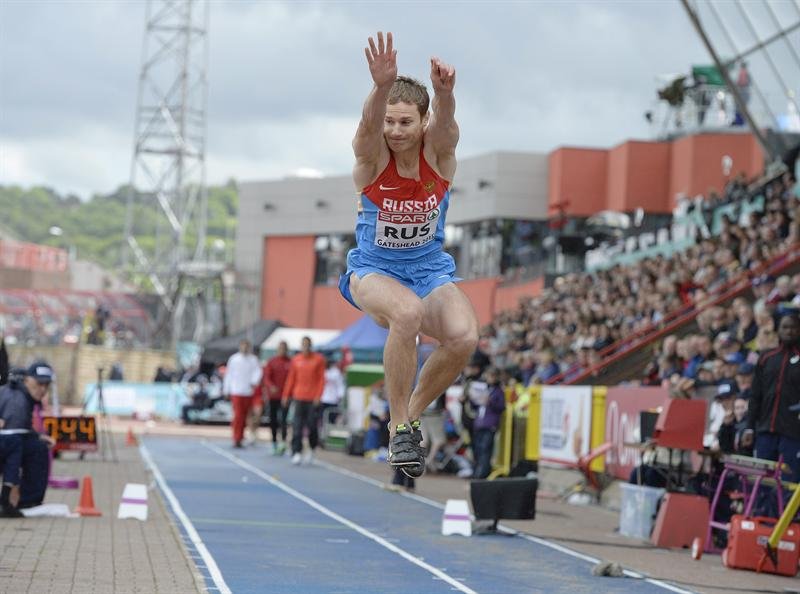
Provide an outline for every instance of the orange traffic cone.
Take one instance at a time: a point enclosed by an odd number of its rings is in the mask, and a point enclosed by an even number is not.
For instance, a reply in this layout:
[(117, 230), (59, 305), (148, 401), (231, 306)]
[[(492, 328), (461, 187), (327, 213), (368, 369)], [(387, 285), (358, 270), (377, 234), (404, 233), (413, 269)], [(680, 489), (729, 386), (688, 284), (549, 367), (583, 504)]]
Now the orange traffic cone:
[(95, 508), (93, 494), (92, 479), (89, 475), (83, 478), (80, 499), (80, 503), (74, 512), (82, 516), (102, 516), (101, 512)]
[(126, 438), (126, 446), (134, 446), (138, 445), (138, 441), (136, 437), (133, 432), (132, 427), (129, 426), (129, 427)]

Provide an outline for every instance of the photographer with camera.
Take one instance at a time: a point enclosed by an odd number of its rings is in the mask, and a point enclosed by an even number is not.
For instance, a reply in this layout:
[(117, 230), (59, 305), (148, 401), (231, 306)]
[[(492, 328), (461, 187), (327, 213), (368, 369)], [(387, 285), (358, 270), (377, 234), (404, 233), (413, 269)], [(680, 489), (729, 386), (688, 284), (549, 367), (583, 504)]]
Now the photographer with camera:
[[(0, 463), (3, 469), (3, 482), (0, 494), (0, 518), (22, 517), (19, 508), (32, 507), (42, 504), (47, 486), (49, 461), (48, 446), (54, 445), (50, 437), (36, 432), (33, 428), (33, 408), (44, 399), (50, 387), (54, 374), (52, 369), (46, 362), (36, 362), (25, 370), (16, 370), (10, 374), (8, 383), (0, 388)], [(10, 499), (11, 489), (19, 485), (20, 495), (18, 506), (12, 505)]]

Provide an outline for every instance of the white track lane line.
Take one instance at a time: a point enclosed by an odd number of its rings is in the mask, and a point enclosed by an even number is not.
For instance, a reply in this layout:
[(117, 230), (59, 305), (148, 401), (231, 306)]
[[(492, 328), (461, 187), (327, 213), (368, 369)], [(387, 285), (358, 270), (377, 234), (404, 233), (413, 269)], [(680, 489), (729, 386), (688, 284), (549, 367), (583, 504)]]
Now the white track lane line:
[[(563, 546), (507, 527), (502, 524), (498, 524), (498, 528), (507, 533), (513, 533), (522, 538), (584, 561), (595, 564), (599, 563), (600, 559), (573, 550)], [(314, 463), (334, 472), (359, 480), (385, 490), (385, 483), (377, 480), (317, 459)], [(696, 594), (692, 591), (683, 589), (658, 579), (649, 578), (638, 572), (624, 569), (624, 574), (629, 577), (645, 581), (655, 586), (680, 594)], [(409, 498), (439, 509), (445, 509), (444, 505), (434, 500), (415, 494), (402, 491), (397, 491), (401, 496)]]
[(267, 473), (209, 442), (201, 441), (205, 447), (265, 480), (271, 484), (323, 514), (357, 532), (432, 574), (439, 579), (446, 582), (454, 588), (466, 594), (477, 594), (477, 592), (452, 577), (370, 531), (334, 512), (316, 501), (294, 489), (279, 480), (274, 478)]
[[(140, 444), (139, 449), (145, 464), (152, 473), (159, 487), (169, 503), (175, 516), (179, 519), (191, 542), (200, 555), (217, 590), (223, 594), (231, 594), (231, 590), (227, 585), (214, 559), (206, 547), (190, 520), (183, 510), (178, 500), (168, 485), (144, 444)], [(201, 567), (196, 561), (195, 566)]]

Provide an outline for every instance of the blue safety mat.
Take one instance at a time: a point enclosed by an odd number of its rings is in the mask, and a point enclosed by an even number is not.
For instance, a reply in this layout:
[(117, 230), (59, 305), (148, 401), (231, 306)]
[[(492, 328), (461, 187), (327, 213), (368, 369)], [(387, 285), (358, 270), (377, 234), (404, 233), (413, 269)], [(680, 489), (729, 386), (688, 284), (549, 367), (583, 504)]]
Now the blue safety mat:
[[(606, 578), (591, 576), (591, 563), (525, 539), (500, 535), (464, 536), (441, 536), (441, 510), (409, 497), (402, 496), (320, 466), (292, 466), (288, 457), (271, 457), (265, 447), (233, 450), (227, 441), (204, 442), (197, 439), (148, 437), (144, 442), (155, 463), (217, 565), (228, 587), (235, 593), (343, 594), (348, 593), (451, 593), (459, 588), (306, 503), (212, 449), (216, 448), (251, 465), (304, 496), (446, 574), (473, 591), (481, 593), (666, 592), (665, 588), (633, 578)], [(195, 562), (207, 578), (210, 591), (216, 591), (199, 554)]]

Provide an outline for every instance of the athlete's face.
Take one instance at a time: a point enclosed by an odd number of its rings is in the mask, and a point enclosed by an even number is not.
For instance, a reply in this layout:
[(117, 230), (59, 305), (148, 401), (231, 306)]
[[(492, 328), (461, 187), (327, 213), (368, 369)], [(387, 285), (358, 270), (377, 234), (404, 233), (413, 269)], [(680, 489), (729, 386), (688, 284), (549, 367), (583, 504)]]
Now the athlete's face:
[(384, 124), (384, 135), (389, 148), (394, 152), (399, 152), (413, 148), (421, 142), (428, 117), (422, 118), (416, 105), (400, 102), (393, 104), (388, 104)]

